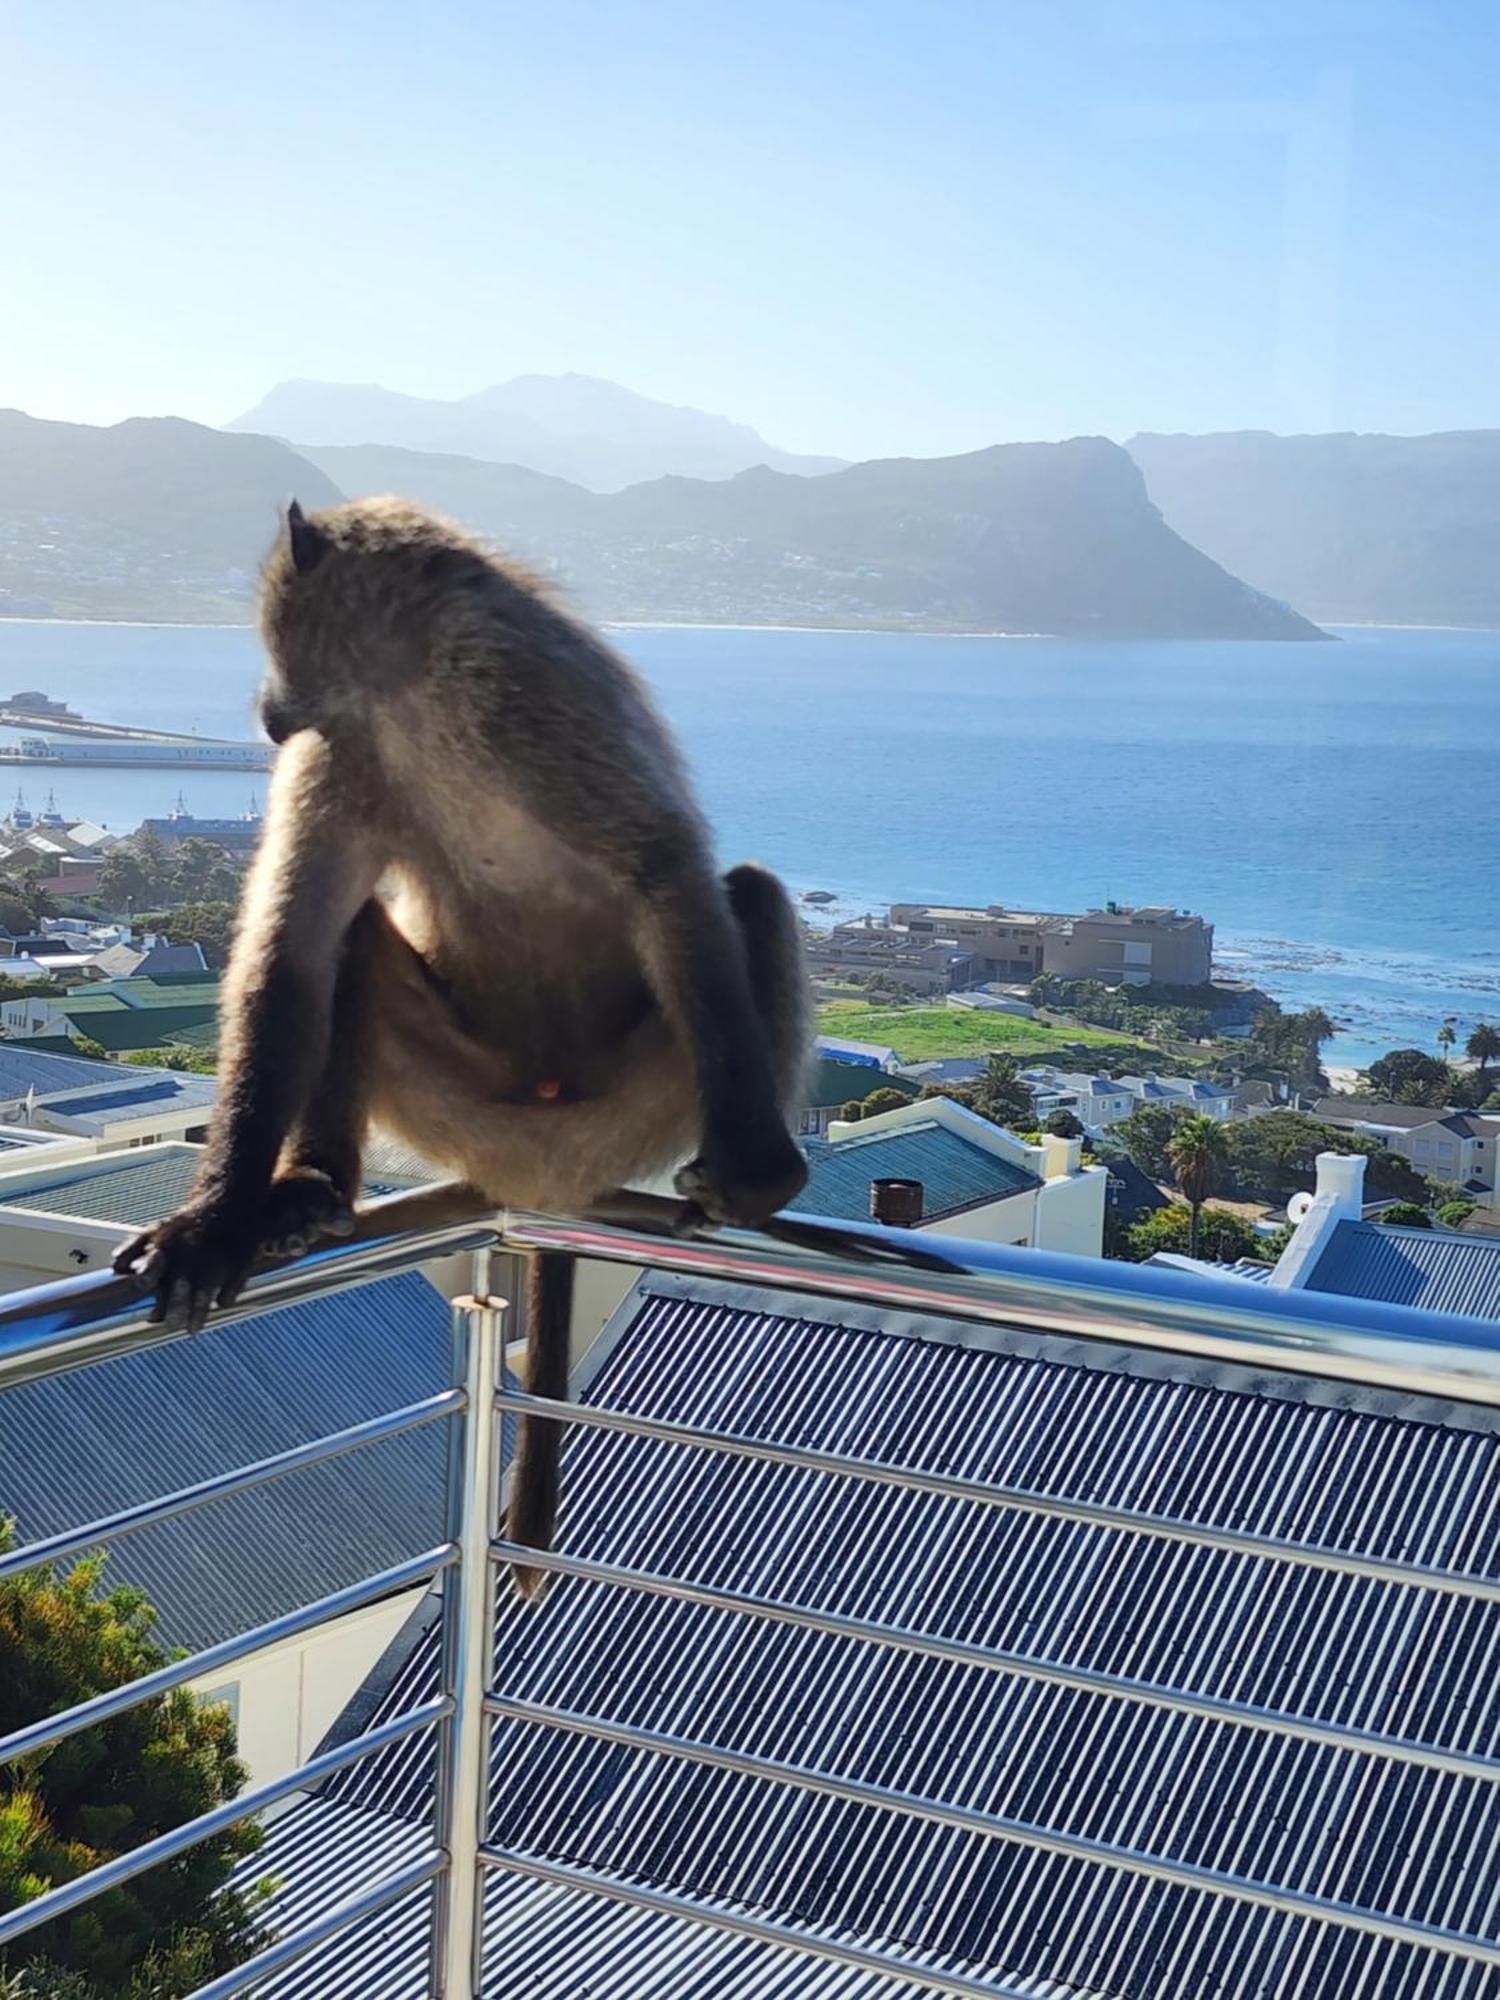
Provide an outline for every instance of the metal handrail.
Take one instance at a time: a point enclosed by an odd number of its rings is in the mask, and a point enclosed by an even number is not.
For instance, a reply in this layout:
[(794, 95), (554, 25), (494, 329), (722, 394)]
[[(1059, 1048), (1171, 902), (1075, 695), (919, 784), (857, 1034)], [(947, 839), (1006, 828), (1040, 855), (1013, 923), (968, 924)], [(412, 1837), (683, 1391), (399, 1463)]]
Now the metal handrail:
[[(438, 1576), (442, 1590), (441, 1693), (434, 1699), (1, 1918), (0, 1945), (389, 1742), (435, 1728), (438, 1774), (434, 1847), (204, 1988), (200, 2000), (223, 2000), (436, 1877), (430, 1991), (449, 2000), (477, 1993), (484, 1871), (495, 1867), (706, 1923), (950, 1993), (1005, 2000), (1018, 1989), (547, 1860), (499, 1850), (484, 1829), (490, 1724), (501, 1714), (739, 1771), (1110, 1865), (1493, 1965), (1500, 1952), (1467, 1935), (957, 1807), (766, 1758), (504, 1696), (490, 1685), (495, 1564), (521, 1554), (498, 1536), (500, 1408), (1104, 1527), (1493, 1602), (1500, 1586), (1482, 1576), (866, 1460), (789, 1443), (530, 1397), (497, 1383), (505, 1309), (480, 1286), (455, 1308), (455, 1368), (448, 1391), (4, 1555), (1, 1578), (434, 1420), (448, 1424), (447, 1539), (439, 1548), (6, 1739), (0, 1759), (41, 1749), (89, 1723), (390, 1591)], [(353, 1236), (258, 1270), (235, 1306), (213, 1314), (213, 1327), (465, 1252), (557, 1253), (1104, 1344), (1500, 1409), (1500, 1327), (1462, 1315), (1416, 1312), (1367, 1301), (1247, 1286), (1240, 1281), (788, 1215), (761, 1232), (712, 1226), (679, 1201), (630, 1195), (581, 1220), (490, 1209), (468, 1188), (450, 1185), (382, 1199), (361, 1212)], [(1473, 1778), (1495, 1768), (1464, 1753), (821, 1611), (570, 1555), (524, 1552), (525, 1561), (562, 1573), (971, 1664)], [(158, 1322), (134, 1281), (94, 1272), (0, 1299), (0, 1389), (185, 1336), (181, 1324)]]

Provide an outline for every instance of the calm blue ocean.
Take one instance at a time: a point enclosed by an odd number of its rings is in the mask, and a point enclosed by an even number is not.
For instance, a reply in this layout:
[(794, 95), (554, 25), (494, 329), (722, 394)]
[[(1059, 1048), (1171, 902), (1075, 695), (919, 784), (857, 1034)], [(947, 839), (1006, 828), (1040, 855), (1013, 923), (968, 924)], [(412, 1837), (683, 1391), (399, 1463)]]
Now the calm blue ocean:
[[(843, 914), (906, 898), (959, 899), (1068, 910), (1112, 899), (1191, 906), (1216, 923), (1223, 963), (1255, 976), (1288, 1004), (1323, 1003), (1347, 1026), (1328, 1059), (1352, 1065), (1396, 1041), (1429, 1045), (1442, 1018), (1500, 1017), (1500, 633), (1347, 629), (1339, 645), (1133, 644), (677, 628), (624, 630), (614, 636), (648, 678), (686, 747), (726, 860), (758, 855), (799, 887), (836, 891)], [(34, 685), (98, 717), (245, 735), (259, 662), (249, 630), (0, 622), (0, 693)], [(176, 774), (69, 769), (57, 773), (58, 806), (123, 829), (174, 803)], [(203, 814), (241, 811), (265, 780), (205, 773), (182, 784), (190, 808)], [(33, 805), (45, 790), (40, 774), (26, 776)]]

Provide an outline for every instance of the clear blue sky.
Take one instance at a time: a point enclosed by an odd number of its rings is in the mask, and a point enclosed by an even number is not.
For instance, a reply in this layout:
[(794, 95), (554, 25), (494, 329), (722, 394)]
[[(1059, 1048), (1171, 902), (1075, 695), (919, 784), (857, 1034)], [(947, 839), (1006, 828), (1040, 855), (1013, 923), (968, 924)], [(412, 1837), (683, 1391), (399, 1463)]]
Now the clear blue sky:
[(1156, 428), (1421, 429), (1500, 425), (1500, 8), (1491, 0), (876, 0), (719, 5), (717, 0), (360, 0), (9, 0), (0, 10), (0, 404), (96, 423), (161, 411), (223, 422), (289, 375), (373, 382), (420, 394), (458, 396), (522, 370), (582, 370), (752, 422), (779, 445), (855, 455), (957, 451), (997, 440)]

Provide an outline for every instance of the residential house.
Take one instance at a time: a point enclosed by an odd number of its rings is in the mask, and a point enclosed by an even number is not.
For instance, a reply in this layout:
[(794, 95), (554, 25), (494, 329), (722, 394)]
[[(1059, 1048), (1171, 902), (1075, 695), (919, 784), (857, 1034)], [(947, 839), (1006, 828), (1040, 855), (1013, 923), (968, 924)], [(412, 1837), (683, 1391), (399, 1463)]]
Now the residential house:
[[(0, 1155), (0, 1291), (28, 1287), (83, 1270), (106, 1268), (122, 1236), (176, 1210), (187, 1196), (203, 1157), (200, 1146), (178, 1142), (146, 1144), (128, 1151), (96, 1153), (57, 1162), (50, 1149), (40, 1158)], [(374, 1148), (366, 1164), (364, 1199), (403, 1191), (432, 1175), (391, 1172)]]
[(111, 979), (31, 1002), (28, 1018), (43, 1024), (31, 1032), (61, 1031), (76, 1039), (92, 1039), (112, 1054), (169, 1045), (191, 1036), (212, 1038), (218, 1014), (219, 990), (217, 975), (198, 969), (142, 977)]
[[(815, 1942), (894, 1950), (938, 1988), (1074, 2000), (1479, 2000), (1494, 1984), (1473, 1953), (1494, 1883), (1484, 1876), (1483, 1679), (1466, 1670), (1493, 1641), (1493, 1608), (1442, 1587), (1479, 1572), (1483, 1498), (1500, 1488), (1500, 1441), (1481, 1411), (1245, 1367), (726, 1284), (646, 1275), (611, 1322), (575, 1387), (584, 1404), (1045, 1495), (1058, 1511), (1020, 1513), (955, 1495), (722, 1456), (583, 1425), (566, 1431), (562, 1549), (678, 1581), (680, 1597), (558, 1576), (540, 1608), (498, 1588), (494, 1652), (499, 1695), (659, 1738), (599, 1740), (536, 1718), (495, 1720), (483, 1820), (495, 1844), (583, 1872), (585, 1884), (488, 1874), (484, 1992), (621, 2000), (904, 2000), (929, 1988), (695, 1924), (692, 1908), (773, 1920)], [(432, 1758), (400, 1743), (338, 1774), (274, 1819), (242, 1879), (276, 1879), (272, 1923), (289, 1932), (428, 1851)], [(430, 1894), (424, 1890), (257, 1983), (258, 2000), (424, 2000)], [(438, 1692), (440, 1635), (431, 1625), (393, 1652), (333, 1740), (402, 1713)], [(1287, 1545), (1413, 1568), (1397, 1583), (1279, 1560)], [(767, 1757), (882, 1796), (784, 1790), (753, 1768)], [(1163, 1544), (1112, 1509), (1224, 1531), (1226, 1546)], [(1428, 1928), (1416, 1943), (1317, 1914), (1319, 1898)], [(751, 1624), (721, 1591), (849, 1621), (835, 1632), (780, 1618)], [(1300, 1742), (1246, 1726), (1234, 1709), (1252, 1698), (1257, 1711), (1306, 1721)], [(1036, 1839), (999, 1839), (962, 1819), (966, 1808), (1039, 1829)], [(682, 1900), (690, 1909), (624, 1907), (607, 1892), (617, 1884)], [(876, 1643), (890, 1627), (952, 1645), (950, 1655)], [(726, 1754), (729, 1769), (661, 1751), (660, 1736)], [(1412, 1740), (1437, 1754), (1423, 1764), (1397, 1756)], [(1214, 1896), (1226, 1878), (1271, 1891)], [(1132, 1678), (1166, 1699), (1136, 1700)]]
[(97, 1060), (28, 1041), (0, 1041), (0, 1121), (38, 1135), (58, 1134), (92, 1142), (91, 1148), (136, 1146), (158, 1140), (180, 1140), (202, 1133), (217, 1091), (214, 1077)]
[(1187, 987), (1209, 983), (1212, 972), (1213, 927), (1199, 915), (1164, 907), (1133, 907), (1110, 903), (1103, 908), (1056, 920), (1046, 930), (1044, 959), (1047, 974), (1070, 980), (1096, 980), (1111, 986), (1157, 984)]
[(1403, 1155), (1429, 1180), (1460, 1186), (1473, 1200), (1487, 1207), (1500, 1205), (1500, 1116), (1404, 1105), (1342, 1096), (1320, 1098), (1311, 1114), (1324, 1124), (1362, 1134)]
[[(818, 1059), (830, 1058), (846, 1065), (861, 1066), (892, 1074), (902, 1069), (901, 1058), (894, 1048), (826, 1034), (816, 1037), (815, 1054)], [(879, 1086), (872, 1083), (871, 1088)]]
[(1031, 1091), (1039, 1121), (1059, 1110), (1071, 1111), (1090, 1133), (1102, 1132), (1130, 1115), (1137, 1107), (1137, 1099), (1124, 1081), (1089, 1073), (1065, 1072), (1049, 1065), (1034, 1065), (1021, 1070), (1021, 1077)]
[(1127, 1076), (1116, 1079), (1119, 1088), (1130, 1091), (1134, 1109), (1163, 1105), (1205, 1115), (1221, 1122), (1227, 1122), (1235, 1116), (1237, 1101), (1236, 1086), (1211, 1082), (1199, 1078), (1152, 1076)]
[(841, 1115), (843, 1106), (852, 1100), (862, 1100), (876, 1089), (892, 1088), (914, 1097), (919, 1084), (903, 1075), (877, 1071), (868, 1064), (842, 1060), (819, 1051), (803, 1093), (803, 1103), (798, 1115), (795, 1137), (820, 1138), (826, 1136), (830, 1123)]
[(1033, 1146), (951, 1099), (934, 1097), (854, 1123), (832, 1122), (827, 1140), (807, 1144), (810, 1180), (793, 1206), (800, 1213), (849, 1221), (869, 1220), (884, 1182), (904, 1183), (911, 1225), (941, 1234), (1097, 1256), (1101, 1253), (1107, 1175), (1103, 1167), (1081, 1165), (1081, 1141), (1049, 1137)]
[[(1317, 1157), (1315, 1190), (1290, 1204), (1296, 1228), (1275, 1266), (1235, 1265), (1230, 1272), (1282, 1290), (1306, 1290), (1381, 1301), (1402, 1307), (1456, 1313), (1500, 1321), (1500, 1230), (1490, 1227), (1475, 1231), (1387, 1225), (1368, 1213), (1363, 1195), (1367, 1156), (1327, 1153)], [(1155, 1260), (1190, 1269), (1221, 1271), (1223, 1267), (1173, 1256)], [(1488, 1223), (1495, 1211), (1479, 1211)]]

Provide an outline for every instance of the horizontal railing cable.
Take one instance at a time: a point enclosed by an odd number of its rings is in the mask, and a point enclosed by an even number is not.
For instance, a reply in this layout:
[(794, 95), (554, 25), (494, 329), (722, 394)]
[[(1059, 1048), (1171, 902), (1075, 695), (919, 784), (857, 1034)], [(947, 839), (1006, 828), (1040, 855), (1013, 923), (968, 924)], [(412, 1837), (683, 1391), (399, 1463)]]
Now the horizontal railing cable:
[(1051, 1494), (996, 1481), (987, 1482), (771, 1439), (760, 1438), (592, 1404), (576, 1404), (503, 1387), (496, 1400), (509, 1413), (546, 1415), (582, 1427), (610, 1431), (958, 1500), (1220, 1551), (1500, 1604), (1500, 1579), (1385, 1559), (1320, 1544), (1298, 1542)]
[(344, 1900), (207, 1985), (194, 1990), (188, 2000), (228, 2000), (289, 1965), (313, 1949), (399, 1901), (443, 1873), (447, 1863), (442, 1851), (436, 1851)]
[(176, 1688), (216, 1672), (268, 1646), (305, 1633), (385, 1597), (430, 1581), (454, 1562), (457, 1550), (447, 1543), (390, 1567), (250, 1630), (175, 1661), (154, 1672), (125, 1683), (0, 1738), (0, 1766), (50, 1748), (81, 1731), (93, 1727)]
[(1326, 1749), (1376, 1756), (1398, 1763), (1483, 1782), (1500, 1782), (1500, 1762), (1461, 1752), (1130, 1678), (833, 1612), (556, 1551), (534, 1551), (502, 1539), (493, 1545), (497, 1559), (769, 1622), (803, 1629), (1114, 1700), (1178, 1713), (1209, 1722), (1312, 1743)]
[(437, 1698), (318, 1755), (284, 1776), (239, 1794), (235, 1798), (0, 1917), (0, 1946), (69, 1912), (301, 1790), (310, 1788), (345, 1767), (435, 1725), (452, 1712), (451, 1700)]
[(642, 1883), (619, 1881), (582, 1868), (485, 1844), (480, 1850), (481, 1865), (547, 1884), (618, 1902), (635, 1908), (783, 1948), (802, 1957), (811, 1956), (862, 1971), (911, 1982), (915, 1986), (959, 2000), (1035, 2000), (1035, 1982), (1016, 1983), (1006, 1979), (983, 1980), (926, 1966), (876, 1947), (859, 1945), (652, 1888)]
[(461, 1413), (465, 1406), (464, 1392), (450, 1390), (304, 1443), (84, 1525), (26, 1545), (0, 1556), (0, 1581), (38, 1565), (60, 1561), (219, 1500)]
[(1061, 1831), (781, 1761), (540, 1704), (495, 1697), (491, 1712), (615, 1745), (673, 1757), (799, 1791), (826, 1796), (1034, 1849), (1061, 1859), (1100, 1866), (1143, 1877), (1174, 1888), (1209, 1894), (1304, 1920), (1338, 1924), (1393, 1943), (1434, 1950), (1500, 1969), (1500, 1945), (1424, 1922), (1390, 1917), (1352, 1904), (1260, 1882), (1215, 1869), (1167, 1859), (1115, 1843)]

